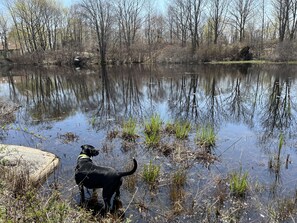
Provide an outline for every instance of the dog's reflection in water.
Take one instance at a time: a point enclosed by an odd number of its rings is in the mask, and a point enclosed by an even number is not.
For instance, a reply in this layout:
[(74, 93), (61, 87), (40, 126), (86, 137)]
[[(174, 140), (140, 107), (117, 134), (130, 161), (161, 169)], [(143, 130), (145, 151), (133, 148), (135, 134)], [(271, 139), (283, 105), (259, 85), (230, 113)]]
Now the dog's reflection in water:
[[(93, 191), (91, 196), (84, 201), (86, 202), (81, 202), (80, 205), (88, 210), (92, 211), (93, 215), (97, 215), (106, 216), (106, 211), (104, 208), (104, 203), (102, 200), (101, 203), (98, 199), (98, 195), (97, 191)], [(124, 219), (125, 215), (122, 202), (118, 197), (114, 197), (112, 200), (112, 207), (109, 214), (116, 218)]]

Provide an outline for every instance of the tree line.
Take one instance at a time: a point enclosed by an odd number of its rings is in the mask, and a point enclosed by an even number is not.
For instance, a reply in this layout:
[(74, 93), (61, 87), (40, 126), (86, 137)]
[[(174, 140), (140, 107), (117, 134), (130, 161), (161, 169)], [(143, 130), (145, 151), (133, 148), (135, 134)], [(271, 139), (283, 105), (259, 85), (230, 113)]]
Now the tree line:
[[(18, 46), (22, 55), (33, 54), (43, 55), (47, 52), (86, 52), (99, 56), (99, 62), (103, 64), (110, 61), (131, 62), (153, 62), (160, 58), (167, 60), (177, 57), (203, 61), (211, 60), (230, 59), (232, 55), (240, 46), (249, 45), (254, 51), (254, 55), (259, 58), (264, 58), (268, 54), (271, 59), (294, 59), (295, 55), (293, 51), (295, 44), (297, 24), (297, 0), (175, 0), (164, 2), (161, 8), (159, 0), (81, 0), (69, 7), (63, 7), (59, 0), (2, 0), (2, 13), (0, 17), (0, 38), (3, 50), (8, 50), (11, 41)], [(290, 53), (285, 55), (288, 49)]]

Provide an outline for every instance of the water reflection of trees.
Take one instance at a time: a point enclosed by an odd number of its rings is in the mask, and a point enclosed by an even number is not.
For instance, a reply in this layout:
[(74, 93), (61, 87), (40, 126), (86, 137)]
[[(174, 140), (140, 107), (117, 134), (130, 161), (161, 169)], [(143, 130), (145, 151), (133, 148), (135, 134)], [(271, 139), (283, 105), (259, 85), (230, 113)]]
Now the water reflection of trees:
[(127, 67), (123, 66), (91, 71), (49, 71), (45, 70), (29, 71), (23, 71), (7, 76), (10, 90), (10, 96), (13, 101), (21, 103), (27, 110), (32, 119), (42, 120), (64, 118), (78, 111), (87, 113), (89, 118), (95, 118), (97, 128), (103, 128), (109, 120), (124, 117), (142, 117), (153, 112), (162, 112), (154, 109), (167, 109), (166, 113), (168, 118), (177, 119), (185, 119), (199, 124), (209, 122), (218, 126), (224, 122), (242, 122), (262, 133), (267, 138), (280, 131), (291, 130), (296, 126), (294, 117), (296, 113), (296, 106), (292, 99), (291, 90), (295, 78), (288, 78), (287, 74), (293, 74), (292, 70), (275, 67), (266, 69), (254, 66), (239, 70), (228, 66), (212, 66), (184, 67), (180, 66), (172, 68), (160, 67), (147, 67), (139, 66)]
[(286, 78), (276, 77), (272, 83), (272, 87), (269, 90), (266, 100), (264, 108), (262, 111), (262, 123), (264, 131), (263, 136), (263, 140), (270, 137), (275, 136), (281, 132), (285, 132), (292, 133), (292, 128), (295, 124), (296, 117), (291, 113), (296, 112), (292, 110), (292, 106), (293, 102), (291, 96), (291, 91), (292, 79), (285, 77)]
[(57, 74), (53, 72), (48, 73), (47, 70), (37, 70), (32, 71), (22, 70), (20, 75), (9, 75), (8, 81), (9, 83), (10, 89), (15, 89), (12, 91), (16, 93), (10, 96), (12, 100), (19, 103), (26, 108), (28, 115), (31, 119), (41, 121), (51, 119), (62, 119), (70, 115), (80, 107), (87, 99), (89, 107), (93, 101), (88, 99), (90, 95), (94, 94), (94, 89), (88, 87), (90, 82), (93, 82), (93, 79), (88, 79), (75, 73), (67, 74), (62, 72)]
[(94, 119), (93, 127), (99, 129), (109, 124), (109, 120), (118, 119), (119, 117), (126, 116), (128, 117), (141, 116), (142, 106), (141, 102), (143, 95), (139, 88), (140, 88), (139, 77), (134, 70), (130, 69), (126, 70), (115, 69), (115, 75), (108, 73), (106, 67), (102, 67), (100, 75), (101, 79), (101, 83), (99, 87), (100, 88), (97, 95), (98, 101), (97, 108), (95, 108)]

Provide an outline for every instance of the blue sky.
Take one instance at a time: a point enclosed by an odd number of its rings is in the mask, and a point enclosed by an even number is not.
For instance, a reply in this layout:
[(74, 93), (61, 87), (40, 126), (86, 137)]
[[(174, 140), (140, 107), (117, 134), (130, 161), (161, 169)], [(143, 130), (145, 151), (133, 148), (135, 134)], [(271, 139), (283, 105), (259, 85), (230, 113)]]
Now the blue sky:
[(63, 5), (68, 7), (69, 6), (77, 2), (77, 0), (60, 0), (63, 4)]

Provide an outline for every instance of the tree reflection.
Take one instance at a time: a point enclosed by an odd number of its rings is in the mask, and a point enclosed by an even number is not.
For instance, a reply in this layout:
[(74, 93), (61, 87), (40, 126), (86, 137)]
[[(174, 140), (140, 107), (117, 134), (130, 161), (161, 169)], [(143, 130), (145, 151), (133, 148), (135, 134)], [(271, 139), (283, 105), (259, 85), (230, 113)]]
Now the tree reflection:
[(199, 117), (199, 108), (200, 102), (199, 100), (201, 96), (198, 94), (202, 93), (200, 92), (198, 83), (199, 81), (197, 73), (191, 73), (189, 77), (187, 76), (182, 76), (181, 81), (175, 80), (173, 87), (171, 83), (171, 86), (169, 96), (169, 106), (170, 110), (174, 115), (175, 119), (189, 120), (196, 121)]
[[(232, 90), (230, 96), (226, 98), (226, 101), (227, 109), (230, 113), (230, 117), (234, 117), (236, 121), (240, 121), (242, 109), (241, 110), (242, 103), (241, 105), (242, 100), (241, 93), (240, 89), (241, 90), (240, 86), (241, 80), (240, 78), (236, 78), (236, 79), (233, 83), (232, 87), (231, 88)], [(235, 81), (235, 85), (234, 83)]]
[[(142, 101), (144, 96), (140, 89), (139, 83), (138, 76), (133, 74), (132, 70), (128, 70), (127, 72), (127, 76), (122, 74), (121, 79), (121, 88), (122, 102), (123, 108), (124, 106), (123, 114), (128, 117), (135, 117), (133, 116), (141, 117), (142, 115), (143, 105)], [(150, 84), (149, 89), (151, 86)]]
[(100, 124), (100, 123), (104, 125), (107, 122), (102, 123), (103, 119), (108, 119), (112, 117), (116, 114), (116, 105), (115, 107), (116, 101), (114, 85), (110, 79), (109, 75), (107, 73), (106, 66), (102, 66), (101, 71), (101, 76), (100, 93), (98, 96), (98, 102), (95, 116), (101, 120), (96, 124)]
[(85, 104), (83, 99), (87, 99), (87, 104), (90, 105), (91, 103), (88, 96), (95, 92), (89, 87), (88, 81), (84, 78), (78, 75), (72, 75), (70, 79), (68, 75), (48, 74), (42, 70), (36, 72), (28, 71), (22, 71), (24, 72), (22, 76), (9, 76), (8, 81), (10, 87), (14, 93), (12, 96), (12, 100), (23, 104), (23, 106), (27, 108), (28, 114), (26, 120), (43, 121), (58, 119), (64, 119), (80, 108), (81, 104)]
[(292, 115), (291, 86), (291, 81), (288, 77), (282, 82), (278, 76), (274, 81), (267, 99), (266, 106), (264, 106), (262, 117), (262, 123), (264, 130), (263, 139), (264, 141), (272, 136), (281, 132), (289, 131), (292, 124), (293, 119)]
[[(288, 131), (292, 132), (296, 124), (294, 121), (295, 113), (291, 88), (294, 83), (292, 78), (288, 78), (284, 73), (292, 73), (292, 71), (285, 70), (281, 67), (269, 70), (269, 75), (263, 68), (251, 67), (240, 71), (227, 66), (210, 66), (163, 68), (158, 68), (138, 66), (122, 66), (120, 67), (102, 67), (98, 70), (83, 71), (77, 72), (73, 70), (45, 70), (47, 69), (10, 71), (6, 75), (9, 88), (9, 96), (12, 101), (20, 103), (26, 110), (26, 119), (42, 121), (57, 119), (63, 119), (77, 112), (86, 114), (96, 129), (104, 128), (111, 120), (116, 120), (126, 117), (140, 118), (151, 113), (165, 113), (167, 118), (191, 121), (198, 124), (207, 123), (215, 124), (219, 129), (221, 122), (242, 122), (262, 133), (264, 141), (279, 131)], [(278, 74), (283, 69), (282, 75)]]

